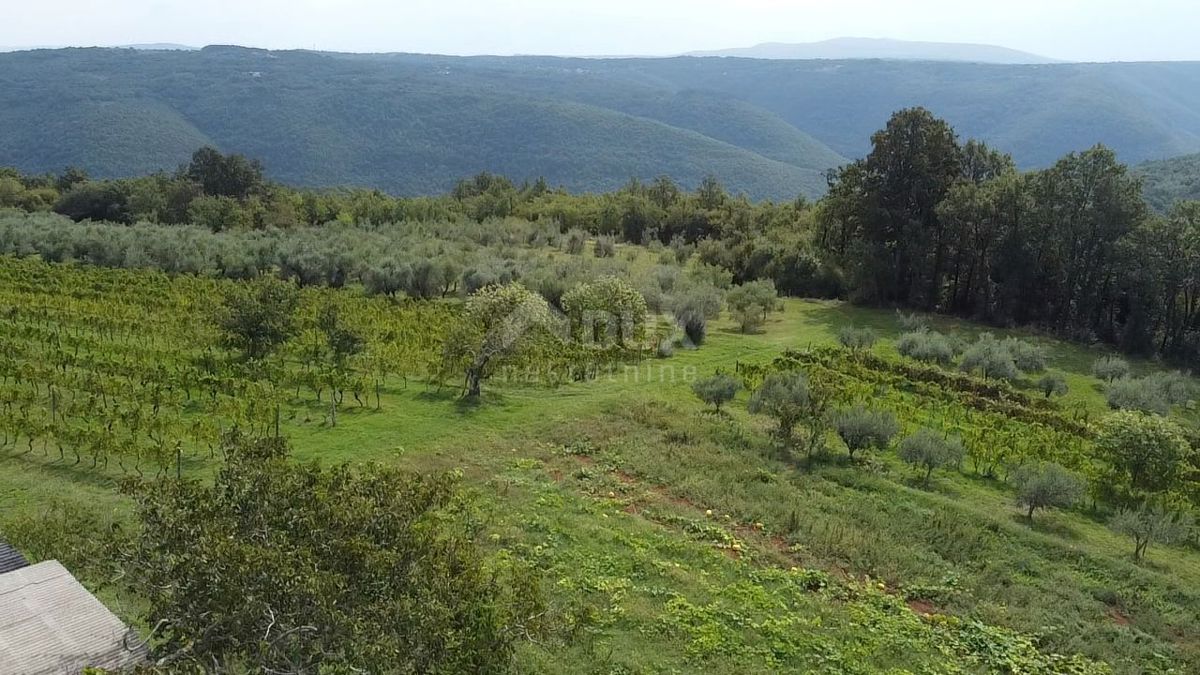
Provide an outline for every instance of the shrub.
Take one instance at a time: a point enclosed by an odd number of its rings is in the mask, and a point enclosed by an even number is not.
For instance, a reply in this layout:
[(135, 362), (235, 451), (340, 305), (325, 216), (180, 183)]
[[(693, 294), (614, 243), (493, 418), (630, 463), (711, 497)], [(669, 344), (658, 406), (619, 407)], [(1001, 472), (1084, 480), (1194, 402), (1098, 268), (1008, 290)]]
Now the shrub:
[(1114, 381), (1121, 378), (1127, 377), (1131, 371), (1129, 363), (1123, 359), (1113, 356), (1108, 356), (1098, 359), (1093, 365), (1092, 372), (1098, 378), (1110, 382)]
[(860, 404), (839, 413), (834, 417), (833, 424), (836, 431), (847, 447), (851, 459), (858, 450), (876, 450), (885, 448), (899, 431), (899, 426), (894, 415), (890, 411), (871, 410)]
[(902, 440), (898, 449), (898, 454), (903, 461), (919, 470), (924, 470), (923, 483), (928, 484), (933, 471), (939, 468), (959, 464), (965, 453), (961, 440), (956, 437), (947, 437), (927, 428), (922, 428), (912, 435)]
[(1064, 376), (1058, 373), (1047, 373), (1038, 380), (1037, 387), (1047, 399), (1053, 396), (1065, 396), (1069, 391), (1069, 387)]
[(953, 361), (955, 354), (954, 346), (947, 337), (939, 333), (927, 331), (918, 331), (902, 334), (896, 343), (897, 350), (903, 355), (923, 362), (932, 363), (944, 366), (948, 365)]
[(825, 432), (825, 408), (828, 400), (821, 392), (814, 389), (806, 375), (799, 371), (780, 371), (771, 373), (751, 397), (748, 408), (751, 413), (767, 415), (775, 419), (778, 425), (776, 432), (779, 439), (788, 445), (792, 442), (794, 429), (798, 425), (804, 425), (809, 433), (803, 440), (810, 464)]
[(1123, 377), (1110, 383), (1106, 392), (1106, 399), (1109, 406), (1115, 410), (1128, 410), (1165, 415), (1169, 413), (1171, 405), (1160, 388), (1156, 387), (1154, 383), (1144, 378)]
[(924, 317), (919, 316), (915, 313), (904, 313), (897, 310), (897, 320), (902, 330), (909, 333), (920, 332), (924, 332), (928, 330), (928, 324)]
[(671, 311), (677, 322), (693, 345), (698, 346), (703, 343), (707, 333), (707, 321), (719, 317), (722, 304), (720, 291), (709, 285), (692, 285), (678, 293), (672, 300), (670, 304)]
[(594, 243), (593, 251), (595, 258), (612, 258), (615, 254), (615, 242), (613, 238), (609, 236), (598, 236)]
[(873, 347), (878, 338), (874, 330), (868, 327), (858, 328), (851, 326), (845, 326), (838, 330), (838, 341), (842, 346), (855, 352), (868, 351)]
[(1084, 483), (1081, 478), (1057, 464), (1048, 463), (1038, 466), (1023, 466), (1016, 471), (1014, 479), (1017, 490), (1017, 505), (1027, 509), (1027, 516), (1031, 522), (1036, 509), (1067, 508), (1075, 504), (1083, 494)]
[(1185, 513), (1174, 513), (1144, 505), (1139, 508), (1123, 510), (1110, 521), (1110, 527), (1115, 531), (1130, 537), (1135, 541), (1134, 558), (1141, 561), (1144, 557), (1150, 543), (1170, 544), (1186, 539), (1190, 534), (1194, 524), (1192, 517)]
[(746, 283), (735, 287), (726, 294), (726, 300), (730, 313), (738, 322), (743, 333), (747, 333), (765, 323), (769, 313), (779, 307), (778, 293), (773, 282), (768, 280), (761, 280)]
[(965, 372), (980, 374), (985, 379), (994, 379), (1011, 380), (1019, 376), (1019, 371), (1013, 356), (1010, 352), (1005, 343), (998, 341), (990, 334), (985, 333), (979, 337), (978, 341), (965, 352), (960, 368)]
[(718, 373), (710, 377), (693, 382), (692, 389), (695, 395), (706, 404), (714, 406), (719, 413), (722, 405), (734, 399), (741, 386), (741, 382), (736, 378), (726, 373)]
[(1105, 462), (1111, 472), (1105, 476), (1105, 482), (1111, 489), (1120, 491), (1126, 502), (1132, 501), (1147, 493), (1165, 493), (1177, 488), (1186, 478), (1189, 462), (1192, 451), (1184, 431), (1176, 422), (1160, 416), (1129, 411), (1114, 413), (1102, 420), (1098, 426), (1095, 444), (1097, 458)]
[(1046, 356), (1044, 351), (1040, 346), (1014, 338), (1009, 338), (1003, 341), (1003, 346), (1011, 356), (1017, 368), (1023, 373), (1040, 373), (1046, 369)]
[(565, 241), (565, 249), (568, 254), (578, 255), (583, 252), (587, 237), (586, 233), (582, 230), (572, 228), (567, 234)]

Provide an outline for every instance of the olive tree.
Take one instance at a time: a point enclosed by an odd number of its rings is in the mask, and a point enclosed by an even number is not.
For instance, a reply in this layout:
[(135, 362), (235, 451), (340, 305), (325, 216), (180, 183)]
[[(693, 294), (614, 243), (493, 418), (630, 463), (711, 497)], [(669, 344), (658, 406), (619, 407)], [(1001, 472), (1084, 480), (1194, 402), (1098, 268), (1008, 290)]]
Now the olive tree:
[(443, 367), (446, 372), (458, 371), (464, 374), (466, 395), (472, 398), (480, 396), (482, 383), (500, 366), (517, 362), (534, 348), (539, 340), (552, 336), (554, 321), (547, 302), (543, 297), (514, 282), (503, 286), (488, 286), (469, 296), (458, 323), (446, 339), (443, 356)]
[(1036, 509), (1067, 508), (1073, 505), (1081, 498), (1085, 486), (1083, 480), (1075, 474), (1056, 464), (1048, 463), (1040, 465), (1028, 465), (1018, 468), (1014, 475), (1014, 481), (1017, 491), (1017, 505), (1027, 510), (1027, 516), (1031, 523)]
[(859, 328), (852, 326), (845, 326), (838, 330), (837, 339), (842, 346), (854, 352), (862, 352), (869, 351), (877, 341), (878, 337), (875, 331), (868, 327)]
[(1131, 411), (1112, 413), (1099, 423), (1096, 439), (1097, 457), (1106, 463), (1109, 470), (1106, 482), (1125, 502), (1138, 501), (1149, 495), (1167, 493), (1180, 486), (1186, 475), (1193, 451), (1182, 428), (1176, 423), (1164, 417)]
[(758, 280), (735, 286), (726, 293), (726, 302), (731, 316), (738, 321), (742, 333), (746, 333), (758, 328), (764, 324), (769, 314), (779, 306), (778, 293), (772, 280)]
[(1145, 504), (1135, 509), (1127, 509), (1120, 512), (1110, 521), (1110, 526), (1114, 531), (1132, 538), (1134, 542), (1134, 558), (1140, 560), (1144, 558), (1147, 548), (1152, 543), (1171, 544), (1188, 537), (1194, 524), (1193, 518), (1187, 513), (1154, 508)]
[(776, 436), (789, 448), (795, 440), (794, 431), (797, 426), (804, 426), (806, 433), (801, 440), (810, 463), (818, 449), (826, 429), (826, 419), (827, 397), (812, 385), (807, 375), (799, 371), (780, 371), (769, 374), (751, 397), (748, 408), (751, 413), (769, 416), (777, 422)]
[(889, 411), (873, 410), (859, 404), (835, 414), (833, 421), (834, 428), (847, 447), (849, 455), (852, 460), (856, 452), (862, 450), (879, 450), (887, 447), (900, 429), (895, 416)]
[(924, 470), (923, 482), (927, 485), (934, 470), (944, 467), (958, 465), (962, 460), (966, 452), (961, 441), (958, 437), (948, 437), (927, 428), (923, 428), (901, 441), (898, 448), (898, 454), (903, 461), (918, 470)]
[(620, 346), (625, 347), (627, 340), (643, 338), (648, 309), (644, 296), (625, 280), (610, 275), (591, 282), (580, 284), (563, 294), (561, 300), (562, 308), (570, 320), (572, 337), (577, 340), (585, 338), (602, 345), (611, 331)]
[(722, 296), (719, 289), (711, 285), (703, 283), (693, 283), (682, 289), (672, 298), (669, 307), (677, 322), (693, 345), (701, 345), (707, 334), (707, 321), (719, 317), (722, 305)]
[(1098, 378), (1110, 382), (1126, 377), (1130, 374), (1131, 370), (1129, 363), (1123, 359), (1115, 356), (1106, 356), (1097, 360), (1093, 365), (1092, 372)]
[(1047, 373), (1040, 378), (1037, 383), (1038, 388), (1046, 398), (1065, 396), (1069, 391), (1069, 387), (1064, 376), (1058, 373)]
[(925, 330), (904, 333), (897, 341), (896, 347), (898, 352), (903, 355), (920, 361), (945, 366), (949, 365), (954, 359), (956, 351), (949, 338), (942, 334)]
[(714, 406), (717, 412), (720, 412), (722, 405), (734, 399), (737, 393), (741, 388), (741, 382), (733, 376), (726, 373), (719, 372), (710, 377), (698, 380), (692, 384), (692, 390), (697, 397), (706, 404)]
[(964, 372), (980, 374), (985, 379), (998, 379), (1009, 380), (1017, 378), (1020, 372), (1013, 356), (1006, 344), (997, 340), (990, 334), (985, 333), (964, 353), (960, 368)]

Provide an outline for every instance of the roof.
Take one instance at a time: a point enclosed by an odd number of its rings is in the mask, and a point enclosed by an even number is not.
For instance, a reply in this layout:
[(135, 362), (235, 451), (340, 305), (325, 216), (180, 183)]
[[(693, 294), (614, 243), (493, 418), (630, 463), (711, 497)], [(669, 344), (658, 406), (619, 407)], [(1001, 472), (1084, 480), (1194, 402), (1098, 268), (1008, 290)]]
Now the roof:
[[(118, 670), (132, 666), (145, 659), (145, 650), (140, 639), (90, 593), (57, 561), (47, 561), (0, 575), (0, 673), (19, 673), (25, 675), (45, 675), (78, 672), (87, 666)], [(125, 647), (127, 635), (130, 648)]]
[(21, 553), (4, 542), (0, 540), (0, 575), (9, 572), (28, 566), (28, 562)]

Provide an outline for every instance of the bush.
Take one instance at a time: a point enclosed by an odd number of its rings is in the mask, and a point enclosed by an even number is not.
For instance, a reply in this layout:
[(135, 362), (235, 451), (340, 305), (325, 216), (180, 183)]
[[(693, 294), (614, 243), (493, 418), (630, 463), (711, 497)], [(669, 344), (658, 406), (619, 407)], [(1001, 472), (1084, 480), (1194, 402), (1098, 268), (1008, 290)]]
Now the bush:
[(994, 379), (1011, 380), (1017, 378), (1020, 373), (1013, 356), (1005, 343), (996, 340), (991, 334), (985, 333), (965, 352), (960, 368), (964, 372), (979, 374), (985, 379)]
[(899, 426), (894, 415), (890, 411), (871, 410), (860, 404), (839, 413), (834, 417), (833, 424), (836, 431), (845, 444), (852, 459), (858, 450), (877, 450), (885, 448), (899, 431)]
[(1081, 478), (1057, 464), (1048, 463), (1040, 466), (1023, 466), (1016, 471), (1014, 479), (1017, 490), (1017, 505), (1027, 509), (1027, 516), (1031, 522), (1036, 509), (1067, 508), (1075, 504), (1082, 496), (1085, 484)]
[(594, 243), (593, 253), (596, 258), (612, 258), (615, 254), (615, 240), (609, 236), (599, 236)]
[(1003, 346), (1011, 356), (1017, 368), (1023, 373), (1040, 373), (1046, 369), (1046, 356), (1044, 350), (1037, 345), (1014, 338), (1009, 338), (1003, 341)]
[(734, 399), (737, 393), (741, 388), (741, 382), (731, 375), (724, 373), (718, 373), (710, 377), (693, 382), (692, 389), (695, 395), (706, 404), (714, 406), (719, 413), (722, 405)]
[(739, 323), (742, 332), (746, 333), (764, 324), (769, 313), (779, 307), (778, 293), (772, 280), (748, 282), (735, 287), (726, 294), (726, 300), (730, 313)]
[(1130, 537), (1135, 541), (1134, 558), (1138, 560), (1143, 559), (1150, 543), (1171, 544), (1189, 537), (1194, 524), (1192, 517), (1185, 513), (1174, 513), (1144, 505), (1137, 509), (1127, 509), (1117, 514), (1110, 522), (1110, 527), (1115, 531)]
[(898, 449), (898, 454), (903, 461), (919, 470), (924, 470), (923, 483), (928, 484), (933, 471), (939, 468), (960, 464), (965, 454), (961, 440), (956, 437), (946, 437), (928, 428), (922, 428), (912, 435), (902, 440)]
[(897, 310), (897, 321), (903, 331), (910, 333), (921, 332), (926, 332), (929, 328), (927, 322), (924, 317), (919, 316), (915, 313), (904, 313)]
[(1047, 373), (1037, 381), (1037, 386), (1046, 398), (1065, 396), (1069, 391), (1069, 387), (1064, 376), (1058, 373)]
[(1113, 356), (1107, 356), (1099, 359), (1093, 364), (1092, 372), (1098, 378), (1110, 382), (1126, 377), (1130, 374), (1131, 370), (1129, 363), (1123, 359)]
[(905, 356), (924, 362), (945, 366), (949, 365), (954, 359), (956, 350), (950, 340), (945, 336), (939, 333), (927, 331), (918, 331), (902, 334), (898, 340), (896, 345), (898, 352)]
[(1115, 410), (1128, 410), (1165, 415), (1170, 412), (1171, 404), (1165, 397), (1164, 392), (1152, 382), (1142, 378), (1123, 377), (1110, 383), (1106, 392), (1106, 399), (1109, 406)]
[(587, 235), (583, 230), (572, 228), (567, 234), (565, 240), (565, 249), (568, 254), (578, 255), (583, 252), (587, 239)]
[(670, 304), (671, 311), (679, 325), (684, 331), (691, 344), (695, 346), (701, 345), (706, 337), (708, 320), (714, 319), (720, 315), (722, 300), (720, 291), (712, 286), (702, 284), (688, 286), (673, 298)]
[(845, 326), (838, 330), (837, 338), (840, 344), (844, 347), (856, 352), (869, 351), (874, 345), (878, 338), (874, 330), (868, 327), (858, 328), (851, 326)]

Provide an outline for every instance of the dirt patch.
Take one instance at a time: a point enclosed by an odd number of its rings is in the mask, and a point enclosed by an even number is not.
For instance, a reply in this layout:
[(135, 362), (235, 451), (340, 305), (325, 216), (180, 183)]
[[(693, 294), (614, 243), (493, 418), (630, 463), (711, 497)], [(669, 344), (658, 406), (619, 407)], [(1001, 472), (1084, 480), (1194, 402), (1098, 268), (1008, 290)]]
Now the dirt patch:
[(1115, 607), (1109, 607), (1106, 611), (1106, 615), (1118, 625), (1127, 626), (1131, 624), (1132, 622), (1131, 618)]
[(936, 607), (932, 604), (926, 601), (918, 599), (910, 599), (906, 601), (906, 605), (915, 613), (926, 616), (937, 614), (939, 613)]

